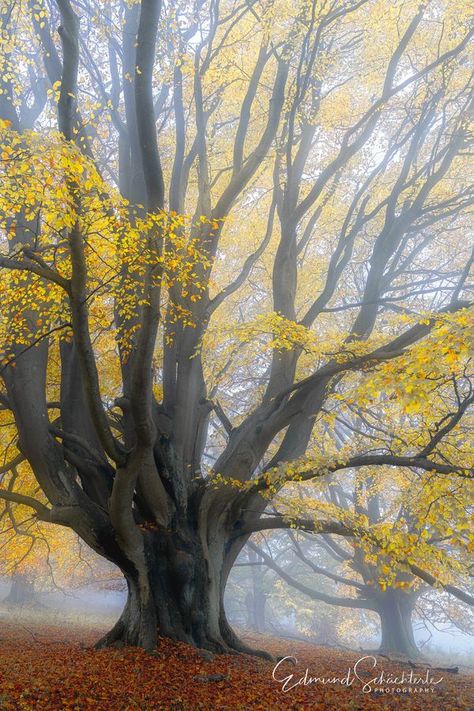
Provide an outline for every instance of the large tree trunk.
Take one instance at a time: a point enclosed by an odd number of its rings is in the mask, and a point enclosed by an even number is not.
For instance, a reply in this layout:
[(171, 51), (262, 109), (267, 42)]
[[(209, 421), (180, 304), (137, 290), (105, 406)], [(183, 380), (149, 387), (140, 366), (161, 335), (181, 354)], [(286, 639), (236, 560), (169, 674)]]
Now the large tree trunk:
[(381, 621), (382, 636), (380, 652), (400, 655), (412, 658), (420, 654), (414, 638), (412, 623), (412, 614), (414, 602), (411, 596), (406, 593), (396, 590), (387, 590), (380, 598), (377, 606)]
[(224, 608), (224, 593), (229, 573), (248, 536), (238, 534), (234, 525), (239, 517), (238, 494), (234, 491), (211, 490), (200, 496), (197, 491), (187, 507), (174, 517), (172, 525), (167, 528), (151, 527), (143, 531), (145, 546), (145, 570), (121, 565), (128, 587), (128, 597), (123, 613), (112, 630), (99, 641), (98, 646), (113, 646), (136, 645), (151, 649), (155, 648), (158, 636), (166, 636), (214, 652), (242, 652), (270, 658), (269, 653), (251, 648), (241, 641), (229, 625)]
[(199, 497), (184, 510), (177, 513), (169, 527), (142, 526), (144, 545), (144, 565), (120, 566), (128, 584), (128, 599), (122, 615), (113, 629), (99, 642), (99, 646), (114, 645), (138, 645), (153, 649), (159, 634), (216, 652), (228, 651), (240, 646), (227, 622), (224, 609), (224, 590), (230, 568), (243, 543), (232, 543), (228, 518), (228, 505), (220, 500), (216, 491), (208, 496)]
[(113, 629), (99, 642), (99, 646), (116, 645), (137, 645), (152, 649), (155, 645), (157, 635), (162, 635), (213, 651), (225, 651), (226, 645), (218, 624), (221, 600), (220, 585), (222, 562), (207, 560), (198, 536), (184, 535), (180, 531), (146, 532), (146, 574), (124, 571), (128, 589), (127, 602), (120, 618)]

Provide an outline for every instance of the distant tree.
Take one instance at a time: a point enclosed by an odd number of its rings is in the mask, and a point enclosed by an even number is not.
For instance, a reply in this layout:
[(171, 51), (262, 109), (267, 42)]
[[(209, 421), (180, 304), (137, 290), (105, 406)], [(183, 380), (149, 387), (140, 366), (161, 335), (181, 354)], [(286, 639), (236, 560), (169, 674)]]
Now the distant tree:
[[(290, 565), (286, 569), (274, 561), (270, 555), (255, 546), (254, 550), (262, 557), (266, 564), (280, 576), (284, 582), (313, 600), (349, 609), (371, 611), (378, 614), (381, 625), (381, 636), (380, 653), (401, 655), (413, 658), (418, 656), (419, 651), (414, 638), (412, 616), (420, 590), (404, 589), (396, 585), (400, 582), (406, 583), (408, 575), (401, 573), (400, 580), (382, 589), (372, 577), (368, 583), (359, 580), (359, 575), (352, 578), (337, 574), (330, 567), (326, 568), (314, 562), (311, 556), (304, 555), (298, 543), (298, 555), (313, 573), (313, 579), (302, 579), (292, 574)], [(319, 588), (318, 582), (321, 578), (315, 578), (314, 574), (321, 575), (342, 585), (353, 589), (355, 595), (341, 595), (323, 592)], [(356, 572), (362, 571), (367, 574), (369, 566), (365, 566), (361, 563), (353, 566)], [(350, 557), (346, 550), (342, 548), (344, 555)]]
[(11, 589), (2, 603), (16, 607), (32, 606), (36, 606), (40, 605), (34, 583), (24, 575), (18, 574), (14, 574), (11, 579)]
[[(251, 540), (247, 544), (254, 556), (286, 583), (311, 599), (335, 606), (375, 612), (380, 618), (381, 639), (380, 652), (414, 657), (419, 655), (413, 632), (413, 614), (431, 620), (433, 624), (450, 618), (444, 606), (454, 607), (445, 601), (436, 608), (427, 593), (433, 583), (426, 571), (435, 570), (438, 576), (451, 582), (462, 581), (464, 591), (470, 589), (472, 543), (469, 531), (472, 506), (469, 500), (459, 497), (458, 481), (431, 484), (410, 473), (400, 472), (389, 480), (383, 472), (359, 469), (354, 475), (331, 477), (310, 489), (295, 492), (297, 501), (291, 504), (291, 494), (281, 497), (290, 512), (298, 508), (313, 517), (312, 526), (308, 518), (307, 527), (321, 532), (318, 537), (289, 530), (278, 547), (265, 538), (266, 546)], [(330, 518), (340, 529), (339, 540), (323, 529), (331, 530)], [(463, 600), (462, 590), (449, 584), (446, 589)], [(461, 629), (465, 615), (461, 612), (458, 616)], [(328, 580), (336, 590), (327, 589)], [(469, 593), (463, 602), (471, 603)], [(456, 607), (464, 607), (455, 598)], [(431, 615), (426, 615), (427, 605)], [(317, 525), (322, 517), (322, 526)]]

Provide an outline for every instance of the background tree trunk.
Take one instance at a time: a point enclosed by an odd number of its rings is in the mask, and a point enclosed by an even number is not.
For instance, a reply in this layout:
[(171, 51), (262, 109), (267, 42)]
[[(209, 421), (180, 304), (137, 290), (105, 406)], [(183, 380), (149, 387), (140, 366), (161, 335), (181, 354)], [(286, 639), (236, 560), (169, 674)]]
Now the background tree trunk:
[(28, 606), (42, 607), (33, 583), (24, 575), (20, 574), (14, 574), (12, 577), (12, 581), (10, 590), (7, 596), (4, 600), (4, 603), (8, 605), (21, 607)]
[(414, 637), (412, 623), (412, 614), (414, 602), (407, 594), (397, 590), (387, 590), (377, 604), (377, 610), (380, 616), (382, 636), (380, 652), (391, 654), (403, 655), (412, 658), (420, 655)]

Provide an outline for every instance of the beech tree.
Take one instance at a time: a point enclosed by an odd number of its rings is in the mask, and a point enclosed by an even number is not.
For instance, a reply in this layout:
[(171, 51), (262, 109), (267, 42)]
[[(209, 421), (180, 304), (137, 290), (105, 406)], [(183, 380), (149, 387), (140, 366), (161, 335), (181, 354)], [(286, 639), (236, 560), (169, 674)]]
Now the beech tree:
[[(422, 602), (430, 588), (443, 589), (455, 598), (448, 603), (451, 609), (459, 607), (459, 600), (469, 607), (460, 606), (458, 618), (468, 617), (474, 602), (472, 594), (472, 543), (471, 532), (472, 502), (456, 479), (444, 478), (442, 482), (419, 477), (416, 471), (400, 470), (389, 477), (383, 469), (372, 467), (325, 478), (302, 490), (281, 492), (273, 499), (282, 514), (287, 514), (290, 527), (295, 520), (308, 531), (319, 532), (317, 536), (306, 533), (301, 539), (291, 529), (273, 552), (271, 542), (266, 546), (251, 540), (247, 544), (260, 561), (279, 576), (283, 581), (311, 599), (339, 607), (374, 611), (379, 616), (381, 628), (381, 652), (414, 657), (418, 655), (412, 628), (412, 616), (415, 610), (429, 621)], [(320, 582), (325, 579), (337, 587), (335, 592)], [(331, 432), (343, 437), (339, 424)], [(324, 554), (324, 563), (318, 562), (318, 552)], [(439, 611), (431, 616), (433, 624), (439, 616)], [(265, 530), (267, 521), (262, 517), (261, 528)], [(270, 518), (268, 528), (272, 528), (276, 523)]]
[[(307, 575), (304, 579), (294, 573), (294, 558), (292, 564), (283, 566), (266, 551), (252, 542), (248, 544), (257, 556), (287, 584), (312, 600), (347, 609), (373, 611), (379, 616), (381, 637), (379, 653), (405, 656), (413, 659), (419, 656), (419, 650), (415, 641), (412, 618), (418, 598), (424, 591), (422, 587), (417, 586), (415, 577), (400, 569), (388, 585), (381, 569), (383, 562), (378, 555), (376, 563), (366, 561), (361, 549), (356, 540), (353, 546), (340, 545), (328, 535), (325, 540), (325, 551), (329, 552), (332, 559), (325, 565), (320, 565), (311, 550), (307, 551), (291, 533), (294, 544), (290, 554), (296, 553), (296, 557), (307, 566)], [(338, 588), (335, 593), (321, 590), (321, 576), (336, 583)], [(335, 564), (346, 564), (346, 571), (338, 572), (335, 568)]]
[[(407, 470), (393, 472), (391, 478), (381, 469), (362, 469), (321, 479), (310, 487), (279, 495), (274, 503), (282, 510), (288, 509), (291, 520), (304, 512), (308, 528), (321, 531), (318, 536), (289, 530), (282, 539), (250, 540), (247, 545), (252, 555), (246, 563), (260, 579), (262, 569), (255, 566), (255, 560), (272, 570), (286, 583), (311, 599), (339, 607), (376, 612), (379, 618), (381, 630), (381, 652), (414, 657), (419, 655), (413, 632), (412, 614), (425, 617), (423, 600), (431, 586), (439, 587), (439, 583), (424, 574), (428, 571), (455, 584), (448, 587), (453, 598), (449, 605), (451, 609), (459, 606), (459, 601), (469, 604), (467, 608), (460, 606), (460, 619), (472, 613), (471, 557), (472, 543), (470, 533), (471, 501), (461, 494), (463, 488), (456, 479), (431, 482)], [(330, 434), (342, 440), (351, 423), (340, 417)], [(331, 520), (336, 536), (324, 532)], [(433, 624), (439, 617), (439, 611), (433, 615)], [(347, 430), (341, 429), (343, 421)]]
[[(283, 582), (310, 600), (349, 610), (362, 610), (374, 612), (379, 616), (380, 622), (381, 640), (379, 653), (400, 655), (414, 658), (420, 655), (413, 634), (412, 616), (420, 591), (412, 588), (405, 589), (399, 585), (413, 583), (412, 577), (401, 571), (397, 580), (382, 589), (378, 584), (377, 573), (373, 566), (364, 564), (363, 556), (351, 556), (351, 549), (327, 538), (325, 551), (329, 551), (332, 557), (323, 564), (317, 557), (318, 548), (316, 538), (309, 547), (297, 539), (293, 534), (289, 534), (295, 543), (288, 550), (284, 560), (275, 560), (271, 552), (252, 542), (248, 544), (258, 559), (281, 578)], [(332, 582), (332, 586), (336, 586), (336, 591), (323, 587), (320, 582), (325, 579)], [(346, 572), (337, 569), (342, 562), (347, 564)]]
[[(424, 645), (431, 639), (433, 627), (442, 631), (459, 630), (468, 635), (472, 626), (472, 609), (462, 606), (449, 595), (441, 595), (400, 568), (393, 581), (388, 584), (380, 566), (376, 566), (372, 560), (366, 563), (354, 541), (341, 542), (329, 535), (316, 537), (292, 531), (285, 536), (265, 536), (264, 540), (247, 543), (251, 554), (247, 559), (243, 554), (235, 566), (243, 566), (237, 582), (234, 573), (230, 579), (231, 594), (236, 594), (236, 585), (246, 591), (249, 587), (249, 577), (244, 571), (252, 570), (253, 589), (265, 589), (265, 599), (268, 618), (263, 617), (261, 604), (255, 607), (247, 623), (250, 628), (285, 636), (285, 625), (278, 625), (278, 617), (294, 612), (294, 624), (298, 633), (319, 644), (331, 646), (331, 641), (350, 631), (352, 643), (361, 648), (361, 636), (357, 639), (353, 632), (363, 627), (366, 634), (369, 629), (380, 634), (380, 645), (377, 652), (381, 654), (401, 656), (413, 659), (425, 655)], [(415, 640), (414, 627), (424, 629), (427, 639), (418, 645)], [(314, 636), (322, 620), (325, 620), (322, 635)], [(260, 615), (258, 628), (254, 623), (257, 611)], [(366, 612), (376, 614), (368, 619)], [(341, 616), (341, 608), (347, 613)]]
[[(270, 501), (288, 481), (310, 480), (349, 467), (408, 467), (440, 478), (455, 475), (468, 487), (473, 457), (456, 439), (473, 397), (464, 377), (469, 367), (469, 271), (473, 260), (465, 235), (474, 194), (466, 169), (473, 138), (467, 117), (472, 101), (472, 76), (467, 60), (473, 32), (457, 2), (382, 3), (377, 0), (336, 0), (324, 3), (211, 0), (204, 2), (114, 1), (103, 6), (81, 0), (2, 2), (1, 159), (2, 295), (2, 408), (13, 419), (4, 442), (5, 472), (0, 498), (30, 508), (39, 520), (71, 528), (95, 551), (120, 567), (128, 585), (128, 602), (116, 625), (99, 644), (132, 644), (154, 649), (158, 632), (214, 651), (247, 650), (227, 623), (223, 602), (226, 581), (236, 558), (253, 530), (301, 524), (287, 514), (264, 515)], [(358, 449), (331, 452), (318, 444), (320, 418), (336, 407), (366, 407), (368, 393), (397, 421), (397, 438), (357, 442)], [(38, 486), (33, 496), (9, 484), (8, 473), (20, 461), (29, 464)], [(455, 408), (436, 400), (437, 387), (456, 378)], [(400, 436), (406, 415), (414, 416), (409, 438)], [(420, 396), (430, 396), (430, 412), (420, 414)]]

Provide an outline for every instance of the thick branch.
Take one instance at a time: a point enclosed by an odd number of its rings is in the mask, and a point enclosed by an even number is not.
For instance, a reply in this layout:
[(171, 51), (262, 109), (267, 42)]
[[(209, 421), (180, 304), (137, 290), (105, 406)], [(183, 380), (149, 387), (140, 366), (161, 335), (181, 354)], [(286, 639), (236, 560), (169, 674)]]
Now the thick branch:
[[(92, 419), (96, 427), (99, 438), (107, 454), (116, 461), (120, 462), (123, 458), (111, 431), (102, 402), (96, 362), (89, 331), (86, 288), (87, 278), (87, 266), (85, 256), (85, 244), (77, 220), (69, 236), (69, 240), (72, 270), (70, 298), (73, 330), (78, 349), (78, 357), (82, 375), (84, 388)], [(79, 31), (79, 22), (68, 0), (57, 0), (63, 24), (59, 29), (63, 48), (63, 61), (61, 91), (58, 106), (58, 121), (60, 129), (67, 141), (72, 142), (74, 134), (73, 125), (75, 115), (79, 53), (78, 35)], [(73, 197), (78, 216), (81, 210), (75, 184), (70, 183), (69, 189)]]
[(141, 153), (148, 199), (148, 210), (153, 211), (162, 209), (164, 204), (164, 184), (156, 134), (152, 81), (155, 56), (155, 47), (159, 20), (161, 12), (161, 0), (142, 0), (137, 38), (135, 80), (135, 97), (137, 128), (140, 142)]
[(22, 505), (27, 506), (35, 511), (39, 519), (45, 521), (49, 521), (51, 510), (39, 501), (29, 496), (13, 492), (2, 490), (0, 488), (0, 499)]
[(68, 280), (64, 278), (58, 273), (45, 264), (39, 264), (32, 259), (25, 258), (21, 259), (0, 256), (0, 267), (6, 268), (12, 270), (27, 271), (43, 278), (60, 286), (69, 294), (70, 286)]
[(262, 550), (251, 542), (247, 545), (253, 550), (263, 559), (267, 566), (274, 570), (283, 580), (293, 587), (312, 599), (324, 602), (331, 605), (362, 609), (373, 609), (371, 603), (365, 600), (354, 598), (335, 597), (315, 590), (308, 587), (291, 576), (269, 556)]
[[(238, 535), (243, 535), (261, 530), (284, 528), (293, 528), (318, 533), (332, 533), (347, 537), (363, 537), (370, 541), (376, 547), (383, 550), (383, 544), (375, 534), (360, 527), (352, 529), (336, 522), (303, 520), (286, 518), (280, 516), (260, 519), (247, 525)], [(407, 566), (412, 573), (433, 587), (442, 589), (468, 605), (474, 606), (474, 597), (456, 586), (443, 582), (427, 571), (403, 558), (396, 559), (398, 564)], [(264, 557), (263, 551), (258, 553)]]

